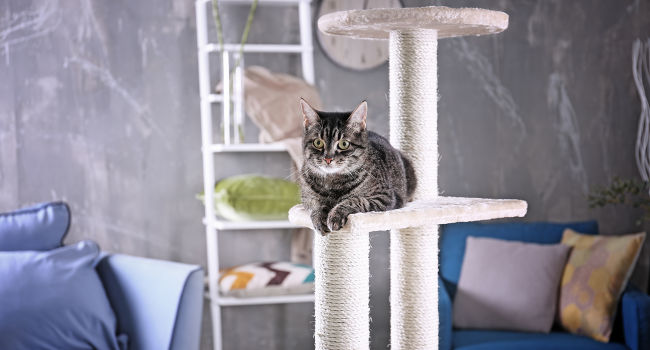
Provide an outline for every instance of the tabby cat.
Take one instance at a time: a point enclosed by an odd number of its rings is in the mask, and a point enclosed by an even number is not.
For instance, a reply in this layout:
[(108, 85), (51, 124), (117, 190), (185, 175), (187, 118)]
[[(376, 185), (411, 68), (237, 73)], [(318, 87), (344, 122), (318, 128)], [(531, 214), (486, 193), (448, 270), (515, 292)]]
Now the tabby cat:
[(345, 225), (349, 214), (374, 211), (384, 211), (399, 208), (411, 199), (416, 186), (416, 177), (410, 161), (399, 151), (392, 147), (386, 138), (366, 129), (367, 103), (363, 102), (352, 112), (343, 113), (318, 111), (311, 107), (305, 100), (301, 99), (300, 103), (304, 121), (303, 150), (304, 161), (300, 176), (302, 198), (303, 204), (310, 212), (314, 228), (322, 234), (339, 230)]

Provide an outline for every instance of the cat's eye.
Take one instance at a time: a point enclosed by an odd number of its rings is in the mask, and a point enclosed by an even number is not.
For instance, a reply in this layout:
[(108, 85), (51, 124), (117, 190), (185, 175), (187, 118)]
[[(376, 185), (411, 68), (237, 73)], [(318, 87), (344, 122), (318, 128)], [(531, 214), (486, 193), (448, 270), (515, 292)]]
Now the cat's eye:
[(319, 138), (317, 140), (316, 138), (313, 142), (314, 147), (317, 147), (315, 148), (320, 149), (324, 147), (324, 140), (323, 140)]
[(338, 142), (338, 148), (342, 150), (347, 150), (350, 146), (350, 142), (346, 140), (342, 140)]

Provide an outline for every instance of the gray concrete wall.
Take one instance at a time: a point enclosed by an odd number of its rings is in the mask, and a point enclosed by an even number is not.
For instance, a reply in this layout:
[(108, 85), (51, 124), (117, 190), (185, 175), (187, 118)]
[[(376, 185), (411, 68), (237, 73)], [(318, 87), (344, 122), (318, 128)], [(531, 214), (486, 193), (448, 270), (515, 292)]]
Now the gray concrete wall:
[[(203, 265), (206, 258), (201, 205), (193, 198), (202, 188), (202, 175), (194, 9), (192, 1), (166, 0), (151, 1), (0, 0), (0, 211), (40, 201), (62, 199), (70, 203), (74, 218), (68, 242), (94, 238), (105, 250)], [(590, 210), (585, 199), (590, 187), (604, 183), (613, 176), (636, 177), (633, 150), (639, 106), (631, 75), (631, 49), (634, 38), (650, 36), (650, 4), (646, 1), (552, 1), (474, 0), (443, 3), (503, 10), (510, 14), (510, 28), (499, 36), (443, 40), (439, 46), (439, 102), (440, 187), (444, 194), (526, 199), (530, 208), (526, 220), (577, 220), (597, 218), (606, 233), (632, 231), (637, 213), (626, 209)], [(307, 349), (312, 347), (311, 305), (226, 308), (223, 314), (226, 349)], [(365, 72), (351, 72), (332, 63), (316, 44), (315, 57), (317, 84), (329, 109), (351, 109), (362, 99), (370, 101), (369, 127), (385, 134), (388, 130), (387, 65)], [(221, 264), (228, 265), (254, 260), (288, 257), (290, 235), (283, 231), (267, 232), (225, 232), (221, 238)], [(385, 349), (388, 343), (388, 237), (382, 232), (372, 234), (371, 289), (373, 349)], [(298, 38), (296, 9), (260, 8), (251, 33), (250, 42), (295, 42)], [(244, 172), (264, 172), (281, 176), (288, 175), (289, 156), (276, 154), (224, 156), (217, 157), (218, 177)], [(299, 73), (299, 59), (270, 55), (250, 55), (245, 63), (266, 65), (276, 71)], [(237, 42), (248, 8), (224, 7), (227, 38)], [(212, 346), (207, 313), (203, 336), (203, 349)], [(248, 139), (254, 139), (255, 129), (248, 128)], [(406, 1), (409, 7), (426, 2)]]

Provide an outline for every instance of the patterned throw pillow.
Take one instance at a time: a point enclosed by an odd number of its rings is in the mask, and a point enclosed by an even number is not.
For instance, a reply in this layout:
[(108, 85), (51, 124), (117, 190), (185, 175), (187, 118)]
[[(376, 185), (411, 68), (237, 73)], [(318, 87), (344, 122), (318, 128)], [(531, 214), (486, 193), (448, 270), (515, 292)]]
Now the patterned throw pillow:
[(602, 342), (608, 342), (611, 334), (615, 314), (619, 298), (627, 284), (637, 259), (645, 237), (645, 233), (617, 236), (596, 236), (579, 234), (567, 228), (564, 232), (562, 243), (573, 247), (566, 264), (561, 283), (558, 313), (559, 323), (567, 330), (573, 333), (587, 336)]
[(309, 293), (313, 291), (314, 277), (314, 269), (310, 266), (301, 264), (286, 262), (262, 262), (260, 263), (252, 263), (231, 268), (223, 271), (219, 280), (219, 288), (222, 295), (240, 297), (253, 297), (279, 295)]

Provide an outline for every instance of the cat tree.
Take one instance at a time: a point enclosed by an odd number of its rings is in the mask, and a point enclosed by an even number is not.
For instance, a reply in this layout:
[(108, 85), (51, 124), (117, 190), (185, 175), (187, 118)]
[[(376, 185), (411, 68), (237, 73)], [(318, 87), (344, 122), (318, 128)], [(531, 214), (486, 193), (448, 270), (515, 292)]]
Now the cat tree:
[[(391, 349), (438, 349), (438, 224), (465, 222), (526, 215), (527, 206), (526, 201), (516, 200), (443, 197), (438, 195), (437, 172), (438, 159), (437, 132), (437, 39), (452, 37), (493, 34), (506, 30), (509, 16), (502, 12), (479, 9), (436, 7), (357, 10), (332, 13), (319, 18), (318, 29), (327, 34), (369, 39), (389, 39), (390, 117), (390, 142), (412, 160), (418, 179), (414, 201), (397, 210), (349, 215), (347, 225), (340, 231), (331, 233), (326, 236), (316, 235), (314, 246), (315, 288), (315, 337), (316, 349), (328, 350), (341, 349), (369, 349), (369, 231), (390, 230), (390, 259)], [(313, 228), (308, 213), (299, 205), (290, 210), (289, 218), (293, 223)]]

